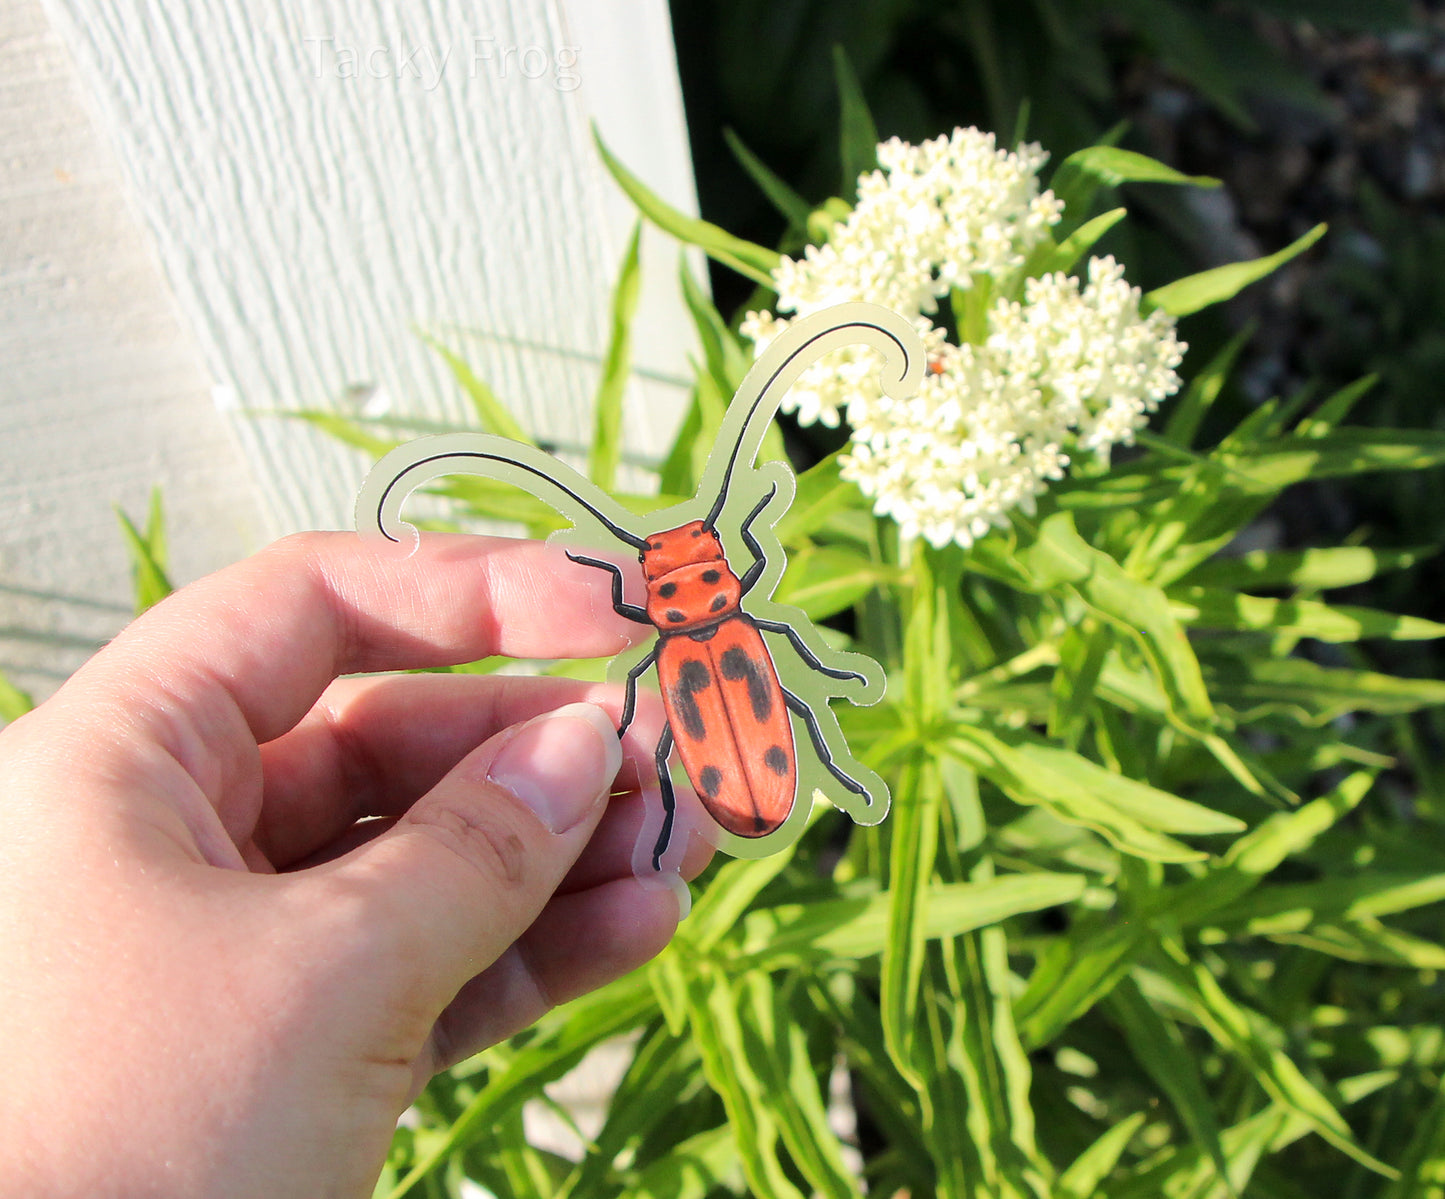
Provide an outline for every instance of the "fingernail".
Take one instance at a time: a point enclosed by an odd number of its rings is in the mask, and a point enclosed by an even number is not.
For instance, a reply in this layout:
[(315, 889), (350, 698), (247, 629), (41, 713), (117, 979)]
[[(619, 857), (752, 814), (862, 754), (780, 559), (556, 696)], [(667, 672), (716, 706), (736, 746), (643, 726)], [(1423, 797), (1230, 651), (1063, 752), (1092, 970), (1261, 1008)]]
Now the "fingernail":
[(623, 759), (620, 742), (608, 714), (593, 704), (579, 703), (566, 706), (521, 725), (501, 747), (486, 770), (486, 780), (507, 790), (528, 807), (551, 833), (564, 833), (582, 821), (609, 791)]

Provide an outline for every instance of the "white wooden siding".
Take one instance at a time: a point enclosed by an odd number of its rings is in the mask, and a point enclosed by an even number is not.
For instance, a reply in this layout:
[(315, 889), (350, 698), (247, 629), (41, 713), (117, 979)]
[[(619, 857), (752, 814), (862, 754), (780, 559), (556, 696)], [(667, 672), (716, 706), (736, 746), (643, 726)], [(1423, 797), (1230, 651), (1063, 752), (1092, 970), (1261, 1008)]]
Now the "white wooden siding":
[[(109, 507), (115, 500), (138, 512), (150, 481), (163, 483), (177, 530), (176, 573), (186, 579), (290, 528), (344, 527), (365, 459), (294, 422), (241, 414), (368, 401), (445, 420), (466, 417), (466, 400), (414, 330), (432, 330), (459, 347), (533, 430), (564, 444), (585, 439), (612, 281), (633, 216), (601, 169), (591, 145), (592, 121), (625, 159), (680, 208), (696, 206), (664, 0), (417, 0), (389, 5), (356, 0), (249, 3), (244, 0), (44, 0), (44, 19), (36, 0), (0, 0), (0, 139), (0, 619), (0, 665), (43, 692), (122, 619), (126, 566)], [(690, 339), (675, 288), (677, 249), (662, 238), (648, 238), (637, 359), (649, 372), (682, 376)], [(644, 456), (662, 447), (677, 415), (678, 388), (639, 379), (629, 397), (628, 444)]]

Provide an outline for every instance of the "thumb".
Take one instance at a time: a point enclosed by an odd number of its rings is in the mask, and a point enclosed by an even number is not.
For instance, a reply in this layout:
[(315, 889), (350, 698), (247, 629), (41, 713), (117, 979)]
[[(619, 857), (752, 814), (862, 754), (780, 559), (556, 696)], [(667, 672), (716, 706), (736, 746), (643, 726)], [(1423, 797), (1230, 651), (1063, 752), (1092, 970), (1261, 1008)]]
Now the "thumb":
[(412, 1005), (433, 1008), (434, 1018), (465, 983), (497, 959), (535, 920), (586, 845), (600, 817), (622, 759), (621, 745), (607, 713), (591, 704), (577, 702), (503, 731), (467, 756), (386, 833), (333, 863), (330, 881), (360, 898), (372, 946)]

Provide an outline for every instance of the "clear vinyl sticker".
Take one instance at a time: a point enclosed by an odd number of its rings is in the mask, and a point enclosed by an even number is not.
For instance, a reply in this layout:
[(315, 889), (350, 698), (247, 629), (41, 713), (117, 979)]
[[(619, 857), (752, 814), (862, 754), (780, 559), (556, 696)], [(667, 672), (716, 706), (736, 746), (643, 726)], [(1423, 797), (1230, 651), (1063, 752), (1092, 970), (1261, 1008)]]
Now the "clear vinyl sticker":
[[(830, 648), (804, 613), (771, 598), (787, 562), (775, 528), (797, 490), (793, 472), (782, 462), (755, 463), (762, 439), (786, 391), (809, 365), (832, 350), (861, 343), (879, 350), (882, 389), (900, 399), (915, 392), (926, 364), (923, 346), (908, 320), (875, 305), (846, 303), (793, 322), (755, 361), (729, 406), (694, 499), (642, 517), (630, 513), (572, 468), (538, 448), (495, 435), (462, 433), (416, 439), (388, 453), (369, 474), (357, 498), (357, 525), (363, 536), (415, 547), (420, 534), (400, 517), (403, 500), (417, 488), (445, 474), (477, 474), (514, 485), (554, 508), (572, 527), (552, 535), (573, 561), (611, 576), (612, 603), (621, 615), (655, 629), (656, 637), (613, 663), (612, 675), (626, 688), (619, 736), (633, 721), (639, 687), (655, 679), (666, 720), (654, 753), (658, 787), (633, 859), (636, 874), (681, 885), (676, 872), (685, 846), (684, 823), (731, 856), (758, 859), (794, 843), (807, 825), (816, 803), (825, 800), (863, 826), (879, 823), (889, 808), (885, 781), (852, 756), (829, 704), (835, 697), (866, 706), (883, 698), (885, 673), (871, 657)], [(646, 592), (629, 601), (622, 570), (582, 549), (619, 545), (637, 552)], [(706, 816), (680, 817), (676, 773), (685, 777)]]

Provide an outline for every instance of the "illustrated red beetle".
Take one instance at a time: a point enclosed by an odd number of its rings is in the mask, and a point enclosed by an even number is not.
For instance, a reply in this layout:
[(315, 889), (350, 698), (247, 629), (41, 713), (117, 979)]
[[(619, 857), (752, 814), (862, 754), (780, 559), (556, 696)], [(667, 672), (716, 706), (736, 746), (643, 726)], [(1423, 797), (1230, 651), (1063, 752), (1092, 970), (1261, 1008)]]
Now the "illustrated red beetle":
[[(913, 392), (926, 361), (913, 328), (898, 315), (871, 305), (849, 304), (796, 321), (758, 358), (731, 404), (695, 499), (651, 518), (672, 517), (662, 532), (640, 531), (644, 519), (629, 513), (570, 467), (533, 446), (482, 433), (422, 438), (392, 451), (373, 469), (358, 498), (358, 527), (394, 542), (401, 541), (400, 506), (406, 495), (432, 477), (465, 470), (489, 475), (528, 490), (574, 522), (573, 539), (593, 525), (638, 551), (646, 583), (645, 603), (626, 601), (622, 571), (612, 562), (568, 550), (570, 560), (611, 574), (611, 600), (617, 613), (657, 629), (657, 641), (627, 673), (620, 737), (634, 720), (638, 682), (655, 665), (667, 722), (654, 752), (664, 816), (650, 859), (657, 871), (672, 838), (676, 799), (668, 765), (674, 746), (703, 805), (722, 830), (748, 842), (767, 838), (789, 822), (799, 790), (799, 760), (789, 713), (803, 722), (818, 766), (847, 794), (832, 801), (862, 823), (875, 823), (887, 809), (887, 790), (880, 779), (848, 756), (826, 698), (882, 690), (877, 665), (861, 655), (828, 650), (801, 613), (750, 594), (767, 578), (766, 597), (782, 571), (782, 552), (772, 527), (792, 497), (793, 477), (780, 463), (745, 471), (750, 486), (739, 489), (738, 463), (751, 464), (784, 391), (822, 353), (861, 341), (883, 351), (890, 367), (882, 382), (887, 392), (901, 397)], [(781, 682), (764, 634), (783, 637), (818, 681), (812, 702)], [(726, 511), (740, 508), (738, 489), (761, 495), (737, 526), (736, 537), (752, 559), (740, 574), (730, 565), (718, 527)], [(781, 610), (764, 616), (759, 607)]]

